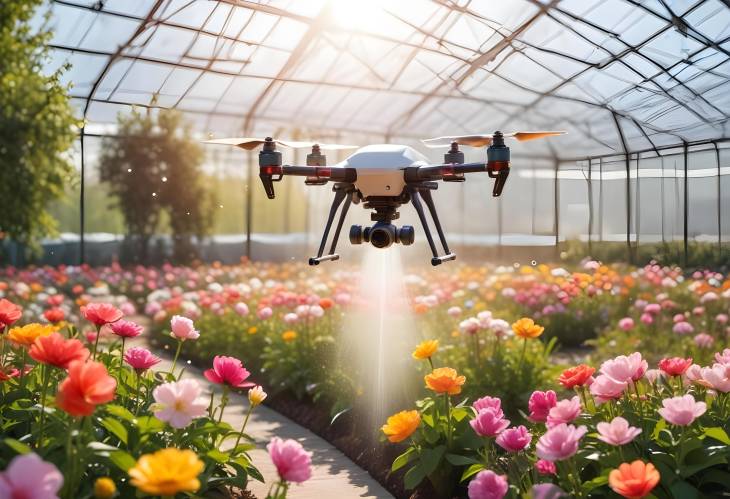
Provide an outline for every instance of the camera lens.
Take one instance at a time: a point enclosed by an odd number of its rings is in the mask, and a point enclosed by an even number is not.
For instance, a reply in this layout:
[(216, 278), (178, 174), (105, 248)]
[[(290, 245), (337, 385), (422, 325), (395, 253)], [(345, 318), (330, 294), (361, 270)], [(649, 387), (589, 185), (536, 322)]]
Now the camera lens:
[(379, 227), (374, 227), (370, 234), (370, 239), (372, 244), (377, 248), (384, 248), (388, 247), (392, 244), (393, 240), (392, 236), (389, 230), (385, 228)]

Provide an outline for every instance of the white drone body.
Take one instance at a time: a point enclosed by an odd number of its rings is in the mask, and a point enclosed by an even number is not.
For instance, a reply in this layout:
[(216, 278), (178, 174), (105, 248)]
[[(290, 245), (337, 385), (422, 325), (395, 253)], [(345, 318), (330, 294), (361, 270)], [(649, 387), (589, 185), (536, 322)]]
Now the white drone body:
[[(398, 208), (403, 204), (412, 203), (418, 215), (432, 254), (432, 266), (457, 258), (449, 249), (437, 214), (431, 191), (438, 189), (438, 181), (451, 182), (464, 182), (466, 173), (485, 172), (495, 180), (492, 196), (501, 194), (510, 171), (510, 149), (504, 143), (505, 137), (522, 141), (563, 134), (565, 132), (517, 132), (506, 134), (496, 132), (492, 134), (440, 137), (422, 141), (429, 147), (450, 146), (442, 164), (430, 164), (425, 156), (413, 148), (405, 145), (379, 144), (362, 147), (343, 161), (328, 168), (322, 150), (352, 149), (356, 147), (331, 144), (281, 141), (270, 138), (235, 138), (211, 140), (207, 143), (231, 145), (250, 150), (262, 146), (259, 155), (259, 176), (269, 199), (275, 198), (274, 183), (290, 175), (306, 177), (305, 185), (322, 185), (333, 181), (334, 200), (331, 206), (317, 256), (309, 259), (310, 265), (317, 265), (321, 262), (340, 259), (335, 250), (350, 204), (361, 204), (364, 208), (372, 211), (371, 218), (376, 223), (371, 227), (352, 226), (349, 235), (351, 244), (370, 243), (377, 248), (386, 248), (395, 243), (409, 245), (414, 242), (415, 231), (412, 226), (397, 227), (390, 222), (399, 218)], [(289, 147), (312, 147), (305, 166), (282, 164), (282, 153), (276, 150), (277, 144)], [(466, 163), (458, 145), (478, 147), (487, 146), (487, 162)], [(423, 204), (430, 214), (444, 252), (440, 257), (430, 230)], [(324, 255), (325, 246), (338, 209), (340, 213), (329, 251)]]

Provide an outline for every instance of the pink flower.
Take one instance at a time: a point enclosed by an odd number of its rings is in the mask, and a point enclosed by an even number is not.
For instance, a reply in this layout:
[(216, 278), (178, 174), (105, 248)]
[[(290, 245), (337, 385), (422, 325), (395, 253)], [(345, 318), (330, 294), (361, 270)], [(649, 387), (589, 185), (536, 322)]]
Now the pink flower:
[(706, 412), (707, 407), (704, 402), (696, 402), (692, 395), (685, 395), (666, 399), (662, 401), (663, 408), (658, 410), (659, 414), (669, 423), (681, 426), (686, 426), (691, 424), (698, 417)]
[(642, 430), (634, 427), (629, 426), (628, 421), (621, 417), (615, 417), (610, 423), (606, 422), (601, 422), (597, 424), (597, 428), (599, 435), (599, 439), (610, 445), (617, 446), (623, 445), (631, 442), (634, 438), (640, 434)]
[(640, 321), (645, 324), (649, 325), (653, 324), (654, 320), (654, 319), (652, 315), (647, 313), (643, 313), (640, 317)]
[(13, 457), (8, 466), (0, 475), (0, 497), (11, 499), (57, 499), (59, 491), (63, 484), (63, 476), (54, 464), (43, 461), (37, 454), (31, 452)]
[(295, 313), (288, 313), (284, 315), (283, 319), (285, 323), (290, 325), (295, 323), (299, 320), (299, 316)]
[(452, 317), (456, 317), (460, 316), (462, 312), (460, 307), (456, 306), (452, 306), (447, 310), (447, 314)]
[(538, 441), (536, 448), (536, 453), (539, 458), (554, 462), (567, 459), (571, 457), (577, 452), (580, 440), (588, 431), (585, 425), (577, 428), (573, 425), (561, 424), (548, 430)]
[(204, 376), (211, 382), (224, 385), (223, 384), (236, 388), (243, 388), (255, 386), (255, 383), (245, 381), (250, 375), (249, 371), (243, 367), (242, 362), (237, 358), (225, 356), (215, 356), (213, 362), (213, 368), (205, 371)]
[(664, 358), (659, 361), (658, 365), (661, 370), (667, 374), (671, 376), (679, 376), (685, 373), (688, 368), (692, 365), (692, 358), (688, 358), (686, 359), (678, 357), (673, 357), (671, 358)]
[(499, 434), (496, 439), (497, 444), (504, 449), (510, 452), (517, 452), (524, 449), (530, 444), (532, 436), (528, 431), (526, 427), (522, 425), (521, 426), (506, 429)]
[(715, 355), (715, 359), (717, 363), (725, 365), (730, 366), (730, 348), (726, 348), (720, 353), (716, 353)]
[(688, 322), (678, 322), (674, 324), (673, 328), (673, 332), (677, 334), (684, 335), (692, 334), (694, 331), (694, 327)]
[(582, 407), (578, 396), (575, 396), (571, 399), (560, 400), (555, 406), (550, 409), (547, 418), (547, 427), (551, 428), (563, 423), (569, 423), (576, 419), (581, 414)]
[(619, 320), (618, 325), (619, 328), (624, 331), (628, 331), (634, 328), (635, 324), (633, 319), (629, 317), (626, 317)]
[(122, 312), (111, 304), (105, 303), (90, 303), (80, 309), (84, 318), (98, 327), (115, 322), (122, 318)]
[(590, 386), (590, 391), (597, 403), (601, 403), (620, 398), (628, 386), (628, 381), (618, 381), (607, 375), (603, 374), (596, 377), (594, 381)]
[(125, 338), (138, 337), (143, 331), (143, 327), (133, 322), (124, 320), (120, 320), (109, 325), (109, 327), (114, 334), (120, 337)]
[(150, 407), (157, 418), (168, 423), (174, 428), (180, 429), (188, 426), (194, 418), (200, 417), (207, 413), (208, 401), (201, 396), (202, 391), (198, 382), (193, 379), (184, 379), (179, 381), (158, 385), (152, 393), (156, 403)]
[(557, 471), (556, 465), (552, 462), (544, 459), (540, 459), (535, 463), (535, 467), (538, 472), (543, 475), (555, 475)]
[(673, 323), (685, 322), (686, 321), (686, 317), (682, 313), (678, 313), (673, 316)]
[(645, 374), (645, 379), (651, 383), (653, 384), (659, 379), (665, 376), (664, 375), (664, 374), (661, 370), (657, 369), (648, 369)]
[(311, 477), (311, 459), (312, 453), (304, 450), (300, 443), (291, 439), (283, 440), (275, 436), (267, 446), (267, 449), (281, 479), (288, 482), (302, 483)]
[(472, 427), (477, 434), (483, 437), (492, 437), (498, 434), (509, 426), (509, 420), (504, 419), (501, 409), (488, 408), (480, 410), (476, 417), (469, 422)]
[(722, 364), (714, 364), (712, 368), (708, 367), (702, 368), (700, 372), (701, 378), (697, 380), (698, 383), (722, 393), (730, 392), (730, 379), (728, 376), (729, 367)]
[(247, 316), (249, 313), (249, 308), (246, 303), (240, 302), (233, 307), (235, 311), (238, 315), (243, 316)]
[(194, 340), (199, 338), (199, 332), (195, 329), (193, 321), (189, 318), (178, 315), (174, 315), (171, 319), (170, 326), (171, 324), (172, 335), (181, 340)]
[(696, 316), (700, 316), (704, 314), (705, 312), (705, 308), (700, 306), (696, 306), (698, 307), (694, 307), (692, 313)]
[(482, 470), (477, 474), (475, 478), (470, 481), (468, 487), (468, 499), (501, 499), (508, 493), (509, 485), (506, 476), (502, 475), (498, 475), (494, 472), (490, 470)]
[(161, 359), (153, 354), (148, 350), (142, 347), (133, 347), (125, 352), (124, 357), (125, 362), (138, 372), (144, 371), (152, 367), (161, 362)]
[(730, 319), (728, 315), (723, 313), (719, 313), (715, 318), (715, 320), (718, 324), (723, 325), (727, 324)]
[(702, 368), (697, 364), (693, 364), (686, 370), (685, 375), (686, 379), (691, 382), (695, 382), (699, 381), (702, 377), (702, 371), (701, 373)]
[(476, 334), (479, 330), (481, 326), (479, 321), (477, 318), (471, 317), (460, 322), (459, 327), (460, 331), (464, 333), (471, 334)]
[(700, 348), (711, 348), (714, 343), (714, 338), (710, 335), (706, 333), (700, 333), (694, 336), (694, 343)]
[(486, 396), (476, 400), (473, 404), (473, 407), (477, 413), (484, 409), (491, 408), (498, 412), (502, 416), (501, 401), (499, 398), (495, 397)]
[(659, 304), (655, 303), (651, 303), (645, 306), (643, 311), (644, 313), (653, 314), (657, 314), (661, 312), (661, 307)]
[(631, 380), (638, 381), (644, 374), (648, 367), (648, 363), (644, 360), (639, 352), (635, 352), (628, 356), (621, 355), (613, 359), (603, 362), (600, 368), (600, 372), (604, 375), (608, 376), (617, 382), (627, 382)]
[(272, 317), (273, 313), (273, 310), (269, 307), (262, 307), (264, 308), (260, 308), (257, 312), (257, 317), (261, 320), (266, 320)]
[(530, 397), (528, 404), (528, 408), (530, 412), (529, 419), (534, 422), (545, 422), (550, 411), (557, 403), (557, 397), (554, 391), (550, 390), (544, 392), (540, 391), (534, 391)]

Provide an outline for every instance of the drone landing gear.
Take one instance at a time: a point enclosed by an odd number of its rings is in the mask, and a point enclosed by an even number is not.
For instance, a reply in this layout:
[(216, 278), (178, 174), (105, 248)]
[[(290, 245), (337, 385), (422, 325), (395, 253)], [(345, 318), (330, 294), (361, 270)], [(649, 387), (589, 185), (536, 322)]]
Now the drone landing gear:
[[(349, 184), (338, 184), (334, 185), (333, 190), (335, 194), (329, 213), (321, 242), (318, 251), (317, 256), (309, 258), (309, 265), (317, 265), (324, 261), (333, 261), (339, 259), (339, 255), (335, 253), (336, 246), (338, 241), (345, 218), (352, 200), (353, 186)], [(323, 256), (324, 250), (334, 218), (336, 213), (343, 201), (345, 202), (339, 217), (331, 245), (328, 254)]]
[[(430, 263), (435, 266), (447, 261), (451, 261), (456, 259), (456, 255), (450, 251), (438, 217), (431, 193), (431, 189), (436, 188), (429, 185), (415, 187), (411, 187), (410, 191), (411, 197), (411, 201), (418, 215), (422, 225), (430, 248), (433, 256)], [(432, 218), (441, 243), (446, 254), (439, 257), (420, 199), (422, 197), (429, 211)]]

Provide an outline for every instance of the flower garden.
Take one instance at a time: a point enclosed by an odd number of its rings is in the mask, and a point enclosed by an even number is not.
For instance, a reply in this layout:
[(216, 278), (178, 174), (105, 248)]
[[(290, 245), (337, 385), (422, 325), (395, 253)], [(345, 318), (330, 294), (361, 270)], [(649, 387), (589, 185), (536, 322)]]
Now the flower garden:
[[(468, 497), (473, 499), (511, 497), (719, 497), (730, 482), (730, 424), (729, 281), (720, 272), (687, 272), (654, 264), (638, 268), (587, 261), (573, 269), (551, 266), (478, 267), (463, 265), (447, 274), (413, 270), (404, 277), (409, 307), (420, 337), (399, 361), (406, 373), (401, 394), (388, 402), (381, 421), (359, 417), (373, 390), (341, 356), (346, 317), (360, 305), (354, 270), (305, 272), (298, 264), (243, 263), (235, 266), (6, 268), (0, 277), (2, 334), (0, 478), (0, 497), (250, 497), (248, 482), (263, 479), (249, 453), (257, 444), (245, 430), (251, 414), (262, 402), (296, 418), (304, 409), (324, 416), (327, 425), (309, 425), (353, 456), (368, 446), (376, 450), (359, 463), (398, 497)], [(266, 446), (279, 478), (268, 485), (268, 497), (279, 498), (308, 485), (312, 455), (296, 441), (275, 438)], [(248, 411), (236, 427), (222, 420), (232, 392), (248, 396)], [(205, 370), (201, 378), (186, 373), (189, 362)], [(354, 444), (336, 438), (347, 432), (362, 435)], [(388, 341), (401, 341), (395, 331)]]

